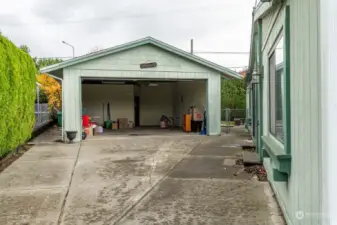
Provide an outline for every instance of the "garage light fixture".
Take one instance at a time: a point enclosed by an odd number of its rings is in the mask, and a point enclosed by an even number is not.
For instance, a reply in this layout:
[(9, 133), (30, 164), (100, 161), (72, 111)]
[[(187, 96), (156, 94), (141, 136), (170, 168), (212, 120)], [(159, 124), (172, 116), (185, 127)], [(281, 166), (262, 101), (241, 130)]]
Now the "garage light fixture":
[(159, 85), (155, 83), (151, 83), (147, 86), (154, 86), (152, 87), (157, 86)]
[(125, 84), (125, 82), (121, 81), (102, 81), (102, 84)]

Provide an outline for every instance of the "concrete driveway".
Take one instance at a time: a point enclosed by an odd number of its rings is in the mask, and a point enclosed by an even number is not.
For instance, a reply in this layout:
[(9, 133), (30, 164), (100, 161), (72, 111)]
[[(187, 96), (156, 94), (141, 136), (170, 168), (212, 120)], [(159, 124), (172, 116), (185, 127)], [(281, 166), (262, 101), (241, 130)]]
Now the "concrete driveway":
[(243, 130), (219, 137), (211, 137), (188, 135), (113, 136), (93, 139), (79, 144), (37, 144), (0, 175), (0, 224), (31, 224), (46, 225), (57, 224), (72, 225), (89, 224), (94, 225), (117, 224), (121, 225), (152, 224), (213, 224), (244, 225), (283, 224), (281, 215), (270, 190), (268, 183), (256, 181), (240, 167), (233, 165), (241, 150), (235, 146), (241, 142)]

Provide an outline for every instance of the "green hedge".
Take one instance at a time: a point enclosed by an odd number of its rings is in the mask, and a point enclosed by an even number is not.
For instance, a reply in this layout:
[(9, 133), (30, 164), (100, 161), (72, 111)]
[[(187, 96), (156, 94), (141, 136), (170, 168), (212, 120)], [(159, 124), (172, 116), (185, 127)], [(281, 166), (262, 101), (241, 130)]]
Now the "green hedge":
[(32, 59), (29, 55), (18, 48), (10, 41), (5, 37), (0, 34), (0, 157), (7, 154), (18, 146), (22, 144), (30, 138), (35, 121), (34, 108), (34, 104), (36, 96), (36, 70), (35, 65)]

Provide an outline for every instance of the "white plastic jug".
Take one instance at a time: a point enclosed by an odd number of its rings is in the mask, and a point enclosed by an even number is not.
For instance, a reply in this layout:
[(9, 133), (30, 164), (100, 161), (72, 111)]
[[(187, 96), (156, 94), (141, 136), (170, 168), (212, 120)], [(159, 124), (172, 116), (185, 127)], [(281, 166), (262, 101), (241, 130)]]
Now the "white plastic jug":
[(99, 126), (98, 129), (98, 133), (103, 133), (103, 127)]
[(161, 129), (162, 128), (166, 128), (166, 122), (165, 121), (161, 121), (160, 124)]

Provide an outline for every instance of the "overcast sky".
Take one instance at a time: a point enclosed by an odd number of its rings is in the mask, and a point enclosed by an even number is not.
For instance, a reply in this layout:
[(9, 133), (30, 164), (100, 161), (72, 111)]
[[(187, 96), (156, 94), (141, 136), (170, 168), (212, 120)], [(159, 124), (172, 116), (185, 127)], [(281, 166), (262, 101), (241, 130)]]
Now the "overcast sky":
[[(88, 53), (95, 48), (106, 48), (145, 37), (150, 36), (187, 51), (190, 49), (190, 39), (194, 38), (194, 51), (248, 52), (250, 44), (251, 14), (255, 0), (150, 0), (44, 0), (0, 0), (0, 31), (17, 45), (26, 44), (31, 50), (31, 55), (39, 57), (66, 57), (72, 55), (71, 48), (61, 43), (62, 39), (75, 46), (76, 56)], [(204, 54), (198, 55), (227, 67), (244, 66), (248, 65), (248, 55)]]

